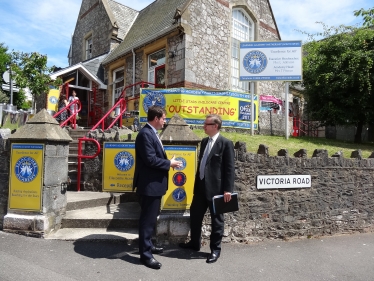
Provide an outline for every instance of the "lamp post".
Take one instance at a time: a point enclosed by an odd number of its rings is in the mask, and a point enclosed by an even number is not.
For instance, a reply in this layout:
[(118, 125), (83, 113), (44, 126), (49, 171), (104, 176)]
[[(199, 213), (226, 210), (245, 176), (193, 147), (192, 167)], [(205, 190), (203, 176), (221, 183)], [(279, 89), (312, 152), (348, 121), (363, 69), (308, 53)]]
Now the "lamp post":
[(12, 74), (11, 65), (9, 65), (9, 77), (10, 93), (10, 105), (13, 106), (13, 94), (12, 79)]

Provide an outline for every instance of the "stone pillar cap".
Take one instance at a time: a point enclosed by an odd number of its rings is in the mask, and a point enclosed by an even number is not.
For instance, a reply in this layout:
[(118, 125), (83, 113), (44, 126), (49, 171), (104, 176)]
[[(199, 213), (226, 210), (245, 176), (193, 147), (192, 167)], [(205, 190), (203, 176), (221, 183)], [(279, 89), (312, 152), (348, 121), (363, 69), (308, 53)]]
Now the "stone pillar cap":
[(69, 134), (65, 130), (60, 127), (58, 122), (48, 113), (46, 109), (42, 109), (42, 110), (29, 120), (27, 121), (25, 125), (17, 129), (17, 131), (8, 138), (12, 141), (17, 140), (25, 141), (23, 140), (44, 141), (69, 142), (73, 141)]

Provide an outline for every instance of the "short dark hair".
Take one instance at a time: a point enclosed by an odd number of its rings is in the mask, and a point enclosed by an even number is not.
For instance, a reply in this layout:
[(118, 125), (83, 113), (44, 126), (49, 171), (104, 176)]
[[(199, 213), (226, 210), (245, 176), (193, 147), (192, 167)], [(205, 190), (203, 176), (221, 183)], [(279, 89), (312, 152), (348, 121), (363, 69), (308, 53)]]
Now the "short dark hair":
[(159, 119), (164, 115), (162, 114), (166, 114), (166, 110), (160, 106), (155, 105), (148, 107), (147, 120), (149, 121), (153, 121), (157, 116)]
[(218, 125), (218, 129), (219, 131), (222, 125), (222, 119), (219, 115), (215, 114), (210, 114), (206, 116), (206, 118), (210, 118), (213, 123)]

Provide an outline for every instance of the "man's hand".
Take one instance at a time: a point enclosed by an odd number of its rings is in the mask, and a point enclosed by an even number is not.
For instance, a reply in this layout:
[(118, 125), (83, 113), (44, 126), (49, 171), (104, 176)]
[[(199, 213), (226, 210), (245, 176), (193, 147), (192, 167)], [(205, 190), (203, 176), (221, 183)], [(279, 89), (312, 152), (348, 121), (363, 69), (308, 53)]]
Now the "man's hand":
[(229, 202), (231, 199), (231, 193), (229, 192), (224, 191), (224, 202)]
[(172, 159), (170, 161), (170, 167), (174, 168), (172, 169), (176, 168), (180, 168), (182, 166), (182, 162), (180, 161), (175, 160), (175, 155), (173, 155)]

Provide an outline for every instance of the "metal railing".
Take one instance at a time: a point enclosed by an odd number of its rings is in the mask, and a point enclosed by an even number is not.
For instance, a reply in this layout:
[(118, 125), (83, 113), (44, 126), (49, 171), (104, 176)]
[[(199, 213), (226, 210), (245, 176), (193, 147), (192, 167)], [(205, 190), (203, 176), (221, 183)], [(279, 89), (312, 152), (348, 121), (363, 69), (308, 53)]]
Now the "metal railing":
[[(60, 124), (60, 127), (62, 127), (66, 126), (69, 122), (72, 124), (72, 128), (75, 129), (76, 127), (76, 118), (82, 107), (81, 106), (80, 100), (74, 100), (66, 106), (52, 116), (55, 118), (62, 114), (65, 110), (70, 115), (65, 121)], [(74, 106), (74, 112), (72, 115), (71, 107)]]

